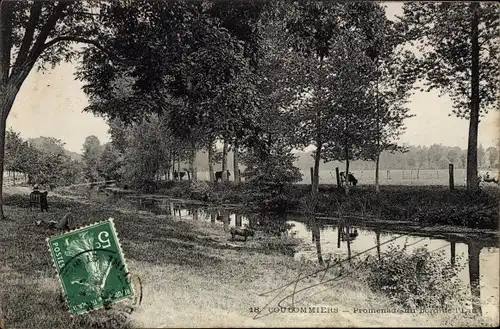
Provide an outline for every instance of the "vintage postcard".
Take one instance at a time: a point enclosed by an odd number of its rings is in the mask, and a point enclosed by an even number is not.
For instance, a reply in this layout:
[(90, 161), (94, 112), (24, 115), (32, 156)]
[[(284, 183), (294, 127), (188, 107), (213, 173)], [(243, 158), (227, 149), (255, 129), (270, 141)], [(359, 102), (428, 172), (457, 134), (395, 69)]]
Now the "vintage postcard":
[(0, 328), (83, 328), (312, 327), (495, 327), (499, 326), (500, 78), (500, 6), (488, 2), (217, 0), (58, 0), (54, 1), (0, 0), (0, 151)]

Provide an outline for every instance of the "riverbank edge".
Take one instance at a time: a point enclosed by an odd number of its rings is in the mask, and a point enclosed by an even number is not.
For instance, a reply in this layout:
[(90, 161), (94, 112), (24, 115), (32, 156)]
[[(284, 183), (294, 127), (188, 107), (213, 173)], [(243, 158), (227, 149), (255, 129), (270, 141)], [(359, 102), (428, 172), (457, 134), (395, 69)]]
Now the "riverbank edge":
[[(372, 228), (377, 228), (381, 230), (390, 230), (394, 233), (408, 234), (409, 233), (426, 236), (431, 235), (437, 238), (442, 238), (455, 239), (460, 241), (465, 239), (467, 234), (470, 238), (480, 238), (497, 242), (500, 237), (500, 230), (485, 229), (479, 228), (471, 228), (462, 226), (444, 225), (427, 225), (408, 220), (387, 220), (370, 217), (354, 216), (344, 216), (341, 218), (333, 216), (328, 216), (323, 213), (315, 213), (312, 215), (315, 219), (331, 225), (342, 224), (347, 221), (354, 226), (360, 226)], [(219, 204), (190, 199), (177, 198), (164, 194), (144, 194), (136, 191), (131, 193), (127, 189), (128, 193), (122, 196), (129, 198), (134, 198), (168, 200), (178, 203), (193, 206), (207, 207), (214, 209), (226, 209), (236, 211), (240, 211), (246, 208), (243, 204)], [(295, 211), (288, 211), (286, 214), (288, 218), (295, 216), (304, 216), (303, 212)]]

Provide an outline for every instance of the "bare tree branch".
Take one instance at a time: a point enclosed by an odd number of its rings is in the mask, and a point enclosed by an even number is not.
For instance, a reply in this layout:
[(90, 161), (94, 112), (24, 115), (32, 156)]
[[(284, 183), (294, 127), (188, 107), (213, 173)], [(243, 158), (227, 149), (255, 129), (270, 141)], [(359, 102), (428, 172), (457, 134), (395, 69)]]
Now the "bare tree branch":
[(73, 42), (90, 44), (94, 46), (100, 50), (104, 52), (108, 52), (107, 51), (104, 47), (102, 47), (98, 41), (84, 38), (75, 36), (59, 36), (43, 44), (42, 48), (42, 52), (47, 49), (59, 42), (65, 41), (69, 41)]
[(45, 43), (42, 47), (42, 52), (46, 49), (47, 49), (59, 42), (68, 41), (80, 43), (83, 43), (92, 45), (107, 55), (112, 59), (115, 59), (119, 61), (124, 61), (115, 54), (107, 49), (103, 46), (96, 40), (87, 39), (82, 37), (74, 36), (59, 36)]

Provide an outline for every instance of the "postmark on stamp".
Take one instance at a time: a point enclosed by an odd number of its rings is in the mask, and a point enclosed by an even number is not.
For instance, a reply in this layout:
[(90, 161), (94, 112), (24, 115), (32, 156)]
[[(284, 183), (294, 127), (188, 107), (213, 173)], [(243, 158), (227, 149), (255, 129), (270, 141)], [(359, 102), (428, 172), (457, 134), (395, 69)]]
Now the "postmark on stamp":
[(74, 314), (82, 314), (134, 296), (134, 292), (119, 241), (117, 236), (112, 218), (105, 221), (100, 222), (63, 234), (46, 239), (70, 312)]

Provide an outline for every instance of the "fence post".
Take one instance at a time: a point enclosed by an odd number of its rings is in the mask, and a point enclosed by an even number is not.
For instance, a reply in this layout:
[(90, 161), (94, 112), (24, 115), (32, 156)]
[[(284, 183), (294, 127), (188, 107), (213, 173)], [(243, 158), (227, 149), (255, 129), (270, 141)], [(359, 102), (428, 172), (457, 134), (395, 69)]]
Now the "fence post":
[(454, 266), (456, 261), (455, 262), (456, 256), (456, 250), (455, 246), (456, 248), (455, 242), (451, 242), (450, 244), (451, 248), (450, 252), (451, 256), (451, 265)]
[(453, 190), (454, 188), (454, 166), (453, 164), (449, 164), (449, 184), (450, 190)]
[(314, 182), (314, 169), (315, 168), (311, 167), (310, 168), (311, 183), (313, 186)]
[(337, 187), (341, 187), (339, 186), (341, 185), (340, 180), (339, 167), (336, 167), (335, 169), (336, 175)]

